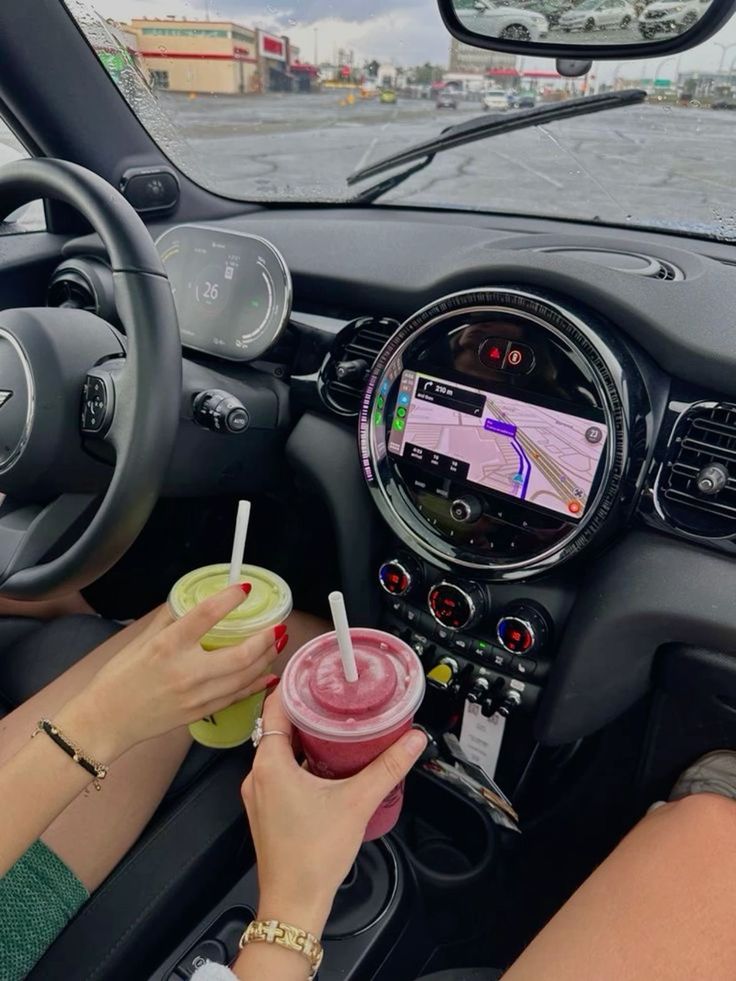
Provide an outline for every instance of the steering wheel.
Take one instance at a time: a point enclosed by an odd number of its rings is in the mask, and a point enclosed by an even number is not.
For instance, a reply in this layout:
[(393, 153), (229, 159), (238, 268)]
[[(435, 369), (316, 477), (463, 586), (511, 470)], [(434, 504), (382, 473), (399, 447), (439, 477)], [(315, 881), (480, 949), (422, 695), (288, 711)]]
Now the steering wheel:
[(24, 308), (0, 310), (0, 491), (7, 495), (0, 509), (0, 595), (17, 598), (50, 597), (89, 585), (118, 561), (141, 531), (158, 498), (175, 439), (180, 411), (182, 362), (178, 321), (169, 282), (149, 232), (134, 210), (111, 185), (84, 167), (58, 160), (42, 159), (15, 162), (0, 168), (0, 215), (38, 198), (56, 199), (78, 210), (101, 237), (112, 267), (115, 301), (126, 336), (91, 313), (76, 309)]

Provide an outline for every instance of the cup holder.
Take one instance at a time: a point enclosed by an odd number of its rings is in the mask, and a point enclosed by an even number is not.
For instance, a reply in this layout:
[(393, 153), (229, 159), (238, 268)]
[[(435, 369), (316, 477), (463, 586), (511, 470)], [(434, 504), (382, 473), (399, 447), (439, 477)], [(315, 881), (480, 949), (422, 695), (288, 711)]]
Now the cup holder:
[(372, 927), (384, 914), (394, 896), (398, 881), (397, 859), (394, 850), (387, 841), (380, 839), (363, 845), (349, 873), (338, 890), (323, 936), (328, 940), (342, 940), (356, 936)]
[(482, 809), (446, 783), (421, 770), (415, 771), (407, 778), (404, 809), (395, 831), (414, 870), (422, 895), (429, 910), (441, 914), (438, 930), (451, 932), (476, 922), (480, 911), (486, 906), (496, 844), (496, 828), (491, 819)]

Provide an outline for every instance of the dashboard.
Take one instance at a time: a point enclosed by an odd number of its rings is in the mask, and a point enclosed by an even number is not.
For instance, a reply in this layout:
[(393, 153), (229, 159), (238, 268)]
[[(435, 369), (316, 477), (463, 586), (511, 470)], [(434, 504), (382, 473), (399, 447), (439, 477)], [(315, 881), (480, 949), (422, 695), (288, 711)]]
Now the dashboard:
[(157, 239), (156, 244), (170, 282), (176, 305), (182, 341), (187, 348), (231, 360), (245, 361), (257, 359), (275, 344), (286, 326), (291, 308), (292, 286), (289, 271), (280, 253), (269, 241), (254, 235), (199, 225), (179, 225), (166, 231)]
[[(731, 248), (658, 234), (478, 216), (335, 208), (254, 213), (208, 225), (156, 226), (153, 231), (174, 290), (184, 349), (187, 434), (176, 454), (178, 472), (167, 492), (206, 492), (187, 470), (208, 452), (220, 492), (250, 493), (270, 480), (268, 461), (285, 450), (290, 465), (318, 489), (335, 525), (341, 581), (358, 618), (400, 633), (437, 669), (436, 685), (505, 692), (538, 716), (537, 737), (551, 743), (575, 740), (625, 709), (647, 689), (654, 651), (669, 640), (675, 616), (647, 607), (650, 580), (671, 576), (684, 606), (698, 601), (698, 569), (736, 552), (736, 415), (736, 276)], [(73, 301), (112, 318), (104, 255), (96, 238), (67, 241), (63, 261), (51, 279), (50, 302)], [(202, 443), (197, 399), (210, 390), (241, 400), (248, 422), (236, 433)], [(685, 563), (655, 566), (669, 543), (689, 549)], [(622, 647), (614, 674), (606, 653), (613, 622)]]

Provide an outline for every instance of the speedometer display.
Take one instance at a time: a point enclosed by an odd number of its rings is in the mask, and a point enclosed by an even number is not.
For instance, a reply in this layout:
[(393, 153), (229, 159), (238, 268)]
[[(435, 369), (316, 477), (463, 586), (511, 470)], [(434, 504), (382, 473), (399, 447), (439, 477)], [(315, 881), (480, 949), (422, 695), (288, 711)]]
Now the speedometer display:
[(281, 255), (268, 241), (253, 235), (196, 225), (181, 225), (168, 230), (159, 237), (156, 244), (170, 282), (175, 301), (183, 346), (222, 358), (242, 361), (258, 359), (276, 342), (287, 323), (291, 305), (292, 290), (289, 272)]

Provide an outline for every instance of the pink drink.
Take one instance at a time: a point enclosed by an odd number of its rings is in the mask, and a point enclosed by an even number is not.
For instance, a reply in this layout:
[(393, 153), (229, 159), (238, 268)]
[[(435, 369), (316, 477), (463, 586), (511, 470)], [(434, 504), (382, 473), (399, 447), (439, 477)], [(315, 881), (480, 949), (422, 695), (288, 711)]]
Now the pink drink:
[[(324, 634), (307, 643), (290, 660), (283, 674), (279, 689), (285, 712), (299, 732), (310, 770), (321, 777), (334, 778), (348, 777), (365, 767), (412, 725), (413, 717), (422, 700), (425, 684), (421, 663), (412, 649), (396, 637), (378, 630), (354, 627), (351, 632), (359, 678), (353, 684), (345, 679), (335, 633)], [(403, 801), (403, 782), (387, 796), (370, 819), (364, 840), (377, 838), (391, 830), (399, 817)]]

